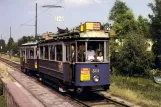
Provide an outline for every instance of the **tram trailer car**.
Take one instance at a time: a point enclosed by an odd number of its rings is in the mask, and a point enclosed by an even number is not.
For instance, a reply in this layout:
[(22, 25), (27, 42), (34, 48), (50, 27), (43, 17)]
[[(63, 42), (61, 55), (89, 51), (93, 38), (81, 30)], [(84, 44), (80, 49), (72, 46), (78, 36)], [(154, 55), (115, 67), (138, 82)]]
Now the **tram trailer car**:
[(38, 73), (37, 64), (37, 42), (29, 42), (31, 43), (26, 43), (21, 45), (20, 50), (20, 59), (21, 71), (27, 74), (32, 75), (36, 75)]
[[(86, 24), (80, 26), (80, 30), (78, 31), (66, 32), (68, 33), (62, 33), (54, 35), (53, 39), (49, 40), (45, 40), (38, 43), (39, 56), (38, 63), (38, 70), (40, 78), (42, 81), (48, 80), (52, 81), (55, 84), (57, 84), (57, 86), (67, 90), (69, 89), (73, 89), (78, 93), (80, 93), (84, 91), (96, 91), (105, 90), (109, 89), (110, 84), (109, 81), (110, 68), (109, 51), (109, 39), (110, 41), (109, 33), (103, 30), (98, 29), (96, 30), (88, 30), (89, 26), (88, 24), (92, 24), (90, 23), (84, 23)], [(95, 53), (94, 59), (92, 59), (93, 57), (88, 55), (92, 55), (90, 54)], [(86, 26), (84, 30), (82, 26)], [(98, 22), (93, 24), (98, 25)]]

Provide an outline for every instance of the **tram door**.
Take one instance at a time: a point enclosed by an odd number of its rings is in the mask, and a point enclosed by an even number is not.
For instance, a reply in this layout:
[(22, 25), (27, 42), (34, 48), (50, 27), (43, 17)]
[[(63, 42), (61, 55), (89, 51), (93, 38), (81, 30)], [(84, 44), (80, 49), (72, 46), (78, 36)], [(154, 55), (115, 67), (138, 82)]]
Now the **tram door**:
[(68, 63), (69, 69), (69, 70), (65, 72), (69, 72), (67, 73), (69, 76), (69, 82), (70, 82), (74, 81), (75, 77), (74, 75), (75, 69), (74, 71), (75, 67), (74, 68), (75, 64), (74, 64), (76, 60), (76, 56), (75, 58), (76, 53), (75, 48), (75, 44), (74, 43), (72, 44), (67, 44), (66, 47), (66, 61), (70, 63)]
[(72, 81), (76, 80), (75, 79), (75, 69), (76, 55), (76, 45), (75, 44), (71, 44), (71, 73)]

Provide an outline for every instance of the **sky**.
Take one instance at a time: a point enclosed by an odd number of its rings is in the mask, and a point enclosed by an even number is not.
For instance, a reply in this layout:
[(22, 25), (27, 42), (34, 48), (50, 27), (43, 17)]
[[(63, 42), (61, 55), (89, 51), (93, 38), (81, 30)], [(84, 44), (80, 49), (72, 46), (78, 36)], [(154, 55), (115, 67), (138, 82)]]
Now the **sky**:
[[(38, 5), (38, 34), (46, 33), (47, 31), (52, 32), (57, 32), (57, 27), (64, 28), (68, 27), (70, 29), (78, 25), (82, 22), (83, 23), (87, 21), (95, 21), (103, 23), (108, 22), (112, 23), (108, 20), (110, 10), (114, 4), (115, 0), (0, 0), (0, 34), (2, 34), (2, 38), (7, 42), (10, 36), (10, 25), (12, 29), (11, 37), (12, 36), (14, 40), (15, 41), (16, 41), (23, 36), (27, 36), (34, 35), (35, 33), (35, 27), (33, 26), (35, 23), (35, 8), (36, 2)], [(121, 0), (126, 3), (128, 7), (132, 10), (137, 19), (138, 15), (142, 15), (143, 17), (148, 18), (148, 14), (153, 12), (151, 10), (147, 5), (149, 5), (147, 4), (153, 2), (153, 0)], [(63, 8), (50, 8), (50, 9), (41, 7), (44, 5), (55, 5), (53, 4), (59, 5), (65, 7)], [(63, 22), (56, 22), (54, 19), (55, 16), (61, 16), (65, 19), (64, 20)], [(21, 25), (24, 24), (23, 26)]]

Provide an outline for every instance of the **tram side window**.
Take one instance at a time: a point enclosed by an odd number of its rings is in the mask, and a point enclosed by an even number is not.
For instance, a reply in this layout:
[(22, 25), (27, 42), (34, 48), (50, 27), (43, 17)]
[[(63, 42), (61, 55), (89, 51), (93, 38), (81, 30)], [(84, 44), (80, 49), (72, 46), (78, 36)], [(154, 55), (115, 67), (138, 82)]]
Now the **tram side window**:
[(110, 61), (110, 53), (109, 55), (110, 51), (109, 42), (108, 40), (106, 43), (106, 61)]
[(66, 45), (66, 61), (70, 61), (70, 45)]
[(85, 62), (85, 48), (86, 50), (85, 46), (85, 42), (83, 41), (78, 41), (77, 45), (78, 43), (77, 47), (78, 46), (77, 50), (78, 49), (77, 51), (78, 53), (77, 57), (78, 55), (78, 62)]
[(62, 61), (62, 45), (58, 45), (56, 46), (56, 50), (57, 58), (56, 56), (57, 60), (58, 61)]
[(30, 59), (34, 59), (34, 49), (30, 49), (29, 59), (30, 57)]
[(26, 49), (26, 58), (29, 59), (29, 49)]
[(24, 49), (20, 49), (20, 57), (24, 57), (25, 56), (25, 52)]
[(43, 59), (43, 47), (41, 45), (40, 50), (40, 59)]
[(22, 57), (25, 57), (25, 50), (22, 50)]
[[(104, 41), (89, 41), (87, 47), (87, 52), (86, 53), (87, 57), (85, 58), (87, 58), (86, 61), (95, 62), (103, 62), (104, 60)], [(92, 45), (95, 44), (97, 45)]]
[(55, 46), (50, 46), (50, 60), (55, 60)]
[(45, 59), (49, 59), (49, 53), (48, 46), (43, 47), (45, 48)]

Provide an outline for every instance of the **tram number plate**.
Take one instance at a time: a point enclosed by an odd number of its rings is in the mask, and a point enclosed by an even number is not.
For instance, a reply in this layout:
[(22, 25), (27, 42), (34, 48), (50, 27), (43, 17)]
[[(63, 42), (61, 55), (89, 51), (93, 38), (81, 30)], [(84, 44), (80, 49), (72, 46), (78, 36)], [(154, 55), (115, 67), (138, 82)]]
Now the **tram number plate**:
[(90, 68), (81, 68), (80, 77), (80, 81), (90, 81)]

